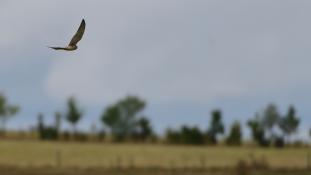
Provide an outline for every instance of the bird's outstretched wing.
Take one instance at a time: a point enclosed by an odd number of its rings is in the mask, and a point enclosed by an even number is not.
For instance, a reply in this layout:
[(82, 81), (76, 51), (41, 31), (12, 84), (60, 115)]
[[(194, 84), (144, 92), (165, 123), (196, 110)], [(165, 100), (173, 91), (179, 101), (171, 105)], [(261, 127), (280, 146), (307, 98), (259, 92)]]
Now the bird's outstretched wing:
[(78, 30), (74, 36), (72, 38), (69, 44), (69, 46), (74, 46), (81, 40), (84, 33), (86, 24), (84, 19), (83, 19), (80, 25)]
[(65, 48), (61, 47), (51, 47), (47, 46), (50, 48), (56, 50), (65, 50)]

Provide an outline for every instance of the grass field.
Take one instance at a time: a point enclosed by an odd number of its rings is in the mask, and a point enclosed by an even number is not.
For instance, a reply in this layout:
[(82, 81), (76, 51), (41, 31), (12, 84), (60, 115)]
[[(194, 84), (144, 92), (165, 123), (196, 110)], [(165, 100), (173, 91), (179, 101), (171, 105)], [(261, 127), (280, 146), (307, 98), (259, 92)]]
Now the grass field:
[(65, 167), (94, 168), (98, 167), (105, 168), (126, 168), (130, 167), (141, 168), (155, 168), (170, 169), (174, 168), (178, 169), (183, 168), (206, 168), (210, 167), (225, 168), (234, 167), (240, 159), (248, 161), (252, 159), (262, 160), (263, 158), (272, 168), (303, 168), (307, 166), (307, 155), (311, 153), (311, 148), (295, 148), (275, 149), (271, 148), (267, 149), (247, 147), (227, 148), (229, 147), (210, 147), (204, 146), (200, 147), (192, 146), (178, 146), (135, 144), (82, 143), (38, 142), (40, 141), (0, 141), (0, 165), (24, 167), (58, 167), (67, 168)]

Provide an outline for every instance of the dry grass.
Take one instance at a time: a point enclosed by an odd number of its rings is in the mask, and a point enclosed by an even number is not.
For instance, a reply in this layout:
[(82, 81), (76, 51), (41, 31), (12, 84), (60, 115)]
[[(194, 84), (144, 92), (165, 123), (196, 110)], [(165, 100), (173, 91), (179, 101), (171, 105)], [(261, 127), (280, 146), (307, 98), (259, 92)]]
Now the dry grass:
[(265, 159), (270, 166), (276, 168), (282, 167), (291, 168), (301, 168), (306, 167), (307, 152), (311, 152), (310, 148), (288, 148), (279, 150), (271, 148), (267, 149), (247, 147), (232, 148), (226, 147), (210, 147), (204, 146), (200, 147), (192, 146), (178, 146), (135, 144), (117, 144), (83, 143), (40, 142), (38, 141), (0, 141), (0, 164), (4, 165), (26, 167), (56, 166), (60, 163), (62, 167), (75, 167), (88, 168), (101, 167), (106, 168), (125, 167), (148, 168), (156, 167), (157, 168), (184, 168), (231, 167), (235, 166), (240, 159), (249, 160), (253, 158), (260, 159)]
[[(203, 171), (199, 170), (174, 170), (152, 169), (123, 169), (119, 170), (115, 169), (110, 169), (92, 168), (88, 169), (70, 168), (53, 168), (49, 167), (33, 168), (26, 168), (0, 167), (1, 175), (125, 175), (123, 174), (130, 175), (240, 175), (240, 174), (228, 169), (220, 170), (222, 169), (214, 170), (207, 170)], [(305, 170), (255, 170), (245, 175), (310, 175), (311, 171)]]

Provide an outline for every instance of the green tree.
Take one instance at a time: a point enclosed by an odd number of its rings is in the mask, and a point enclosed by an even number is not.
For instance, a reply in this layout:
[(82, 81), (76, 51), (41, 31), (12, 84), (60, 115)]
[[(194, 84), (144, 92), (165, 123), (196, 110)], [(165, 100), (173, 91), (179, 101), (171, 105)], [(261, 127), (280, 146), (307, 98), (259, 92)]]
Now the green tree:
[(211, 112), (211, 116), (212, 118), (210, 122), (210, 125), (208, 131), (208, 139), (211, 144), (217, 144), (217, 137), (219, 134), (223, 134), (225, 132), (225, 128), (223, 123), (222, 120), (222, 115), (221, 110), (215, 110)]
[(141, 140), (142, 139), (144, 141), (153, 135), (153, 130), (148, 119), (144, 117), (140, 118), (142, 119), (139, 119), (137, 123), (138, 123), (138, 134)]
[(70, 97), (67, 102), (67, 110), (65, 116), (67, 121), (72, 125), (73, 133), (75, 134), (77, 133), (77, 129), (76, 126), (80, 119), (82, 118), (83, 114), (82, 110), (77, 106), (77, 103), (75, 99), (76, 98)]
[(249, 120), (247, 124), (251, 130), (252, 136), (254, 141), (261, 146), (267, 146), (269, 145), (269, 141), (265, 138), (265, 131), (261, 117), (259, 114), (260, 113), (256, 113), (254, 118)]
[(293, 133), (295, 133), (299, 125), (300, 121), (299, 117), (296, 115), (296, 111), (294, 107), (295, 106), (290, 106), (287, 113), (284, 117), (280, 118), (279, 122), (279, 126), (285, 136), (285, 137), (289, 138)]
[(9, 118), (15, 115), (19, 112), (19, 106), (10, 104), (7, 101), (6, 95), (0, 94), (0, 112), (1, 128), (1, 132), (4, 133), (5, 133), (6, 128), (6, 123)]
[(235, 121), (231, 127), (230, 132), (230, 133), (227, 139), (226, 138), (226, 143), (229, 145), (241, 145), (242, 141), (242, 132), (240, 123), (236, 121), (236, 123)]
[(262, 124), (264, 128), (265, 129), (267, 130), (270, 136), (270, 141), (274, 141), (273, 140), (275, 136), (275, 135), (273, 131), (274, 127), (277, 126), (278, 122), (280, 118), (280, 114), (279, 113), (276, 105), (274, 104), (269, 104), (263, 112), (262, 117)]
[(140, 113), (142, 112), (146, 105), (146, 103), (142, 100), (135, 96), (129, 96), (125, 98), (110, 106), (104, 111), (101, 117), (101, 121), (102, 121), (104, 125), (108, 126), (114, 138), (120, 141), (125, 140), (123, 139), (128, 138), (134, 134), (137, 129), (138, 123), (138, 118), (140, 118)]

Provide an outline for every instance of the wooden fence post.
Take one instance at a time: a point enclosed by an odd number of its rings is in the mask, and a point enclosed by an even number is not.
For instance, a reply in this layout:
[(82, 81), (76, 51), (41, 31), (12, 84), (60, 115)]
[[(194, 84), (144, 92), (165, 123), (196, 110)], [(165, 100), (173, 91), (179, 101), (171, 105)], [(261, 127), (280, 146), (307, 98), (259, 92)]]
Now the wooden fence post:
[(134, 164), (134, 158), (130, 156), (129, 159), (129, 169), (134, 169), (135, 165)]
[(175, 165), (176, 167), (175, 162), (173, 159), (172, 159), (170, 163), (171, 175), (174, 175), (175, 174), (174, 170), (175, 172)]
[(201, 156), (200, 159), (200, 165), (202, 170), (205, 170), (206, 166), (206, 161), (205, 156)]
[(55, 159), (56, 167), (60, 168), (62, 165), (62, 154), (60, 149), (57, 149), (55, 152)]
[(117, 155), (116, 162), (116, 169), (121, 170), (122, 166), (121, 168), (122, 164), (121, 166), (122, 162), (122, 158), (118, 156)]
[(311, 154), (310, 151), (307, 155), (307, 169), (311, 169)]

